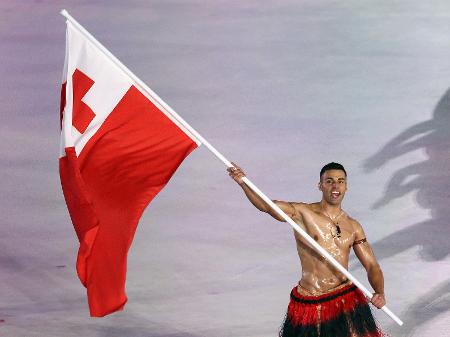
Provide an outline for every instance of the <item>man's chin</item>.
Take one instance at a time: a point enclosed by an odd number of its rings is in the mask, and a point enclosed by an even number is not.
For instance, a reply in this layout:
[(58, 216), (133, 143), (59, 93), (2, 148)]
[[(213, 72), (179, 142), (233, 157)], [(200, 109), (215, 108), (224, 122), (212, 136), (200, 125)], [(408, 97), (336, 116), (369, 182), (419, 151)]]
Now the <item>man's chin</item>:
[(336, 199), (330, 199), (332, 198), (327, 199), (327, 202), (332, 205), (337, 205), (341, 204), (343, 198), (341, 197), (340, 197)]

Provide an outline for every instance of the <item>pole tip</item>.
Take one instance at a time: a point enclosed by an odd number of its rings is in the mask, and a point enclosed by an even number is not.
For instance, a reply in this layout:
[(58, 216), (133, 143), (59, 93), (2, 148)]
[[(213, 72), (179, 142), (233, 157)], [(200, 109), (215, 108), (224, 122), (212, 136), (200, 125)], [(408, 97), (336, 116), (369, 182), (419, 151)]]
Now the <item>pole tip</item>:
[(60, 12), (60, 14), (66, 17), (69, 15), (69, 14), (66, 9), (62, 9)]

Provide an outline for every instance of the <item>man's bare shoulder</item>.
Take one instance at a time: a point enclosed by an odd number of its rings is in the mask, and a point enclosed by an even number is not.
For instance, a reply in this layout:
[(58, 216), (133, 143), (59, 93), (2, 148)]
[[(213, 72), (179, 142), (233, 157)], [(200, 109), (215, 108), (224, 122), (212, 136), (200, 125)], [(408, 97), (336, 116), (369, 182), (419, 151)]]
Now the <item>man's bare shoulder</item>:
[(365, 236), (363, 228), (360, 222), (354, 218), (346, 214), (347, 220), (348, 222), (351, 226), (352, 230), (355, 235), (355, 239), (357, 240), (360, 239), (365, 238)]
[(315, 203), (297, 202), (291, 202), (291, 203), (296, 210), (298, 212), (302, 214), (305, 213), (309, 213), (313, 212), (316, 213), (320, 213), (320, 207), (319, 203)]
[(345, 212), (346, 218), (349, 224), (356, 230), (363, 228), (359, 221), (354, 218), (346, 213)]

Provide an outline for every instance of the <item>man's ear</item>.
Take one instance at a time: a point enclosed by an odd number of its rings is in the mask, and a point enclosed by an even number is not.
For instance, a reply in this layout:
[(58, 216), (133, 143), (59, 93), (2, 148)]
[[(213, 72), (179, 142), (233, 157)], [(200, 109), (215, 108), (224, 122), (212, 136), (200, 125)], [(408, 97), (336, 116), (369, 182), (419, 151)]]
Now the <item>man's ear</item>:
[(322, 188), (320, 180), (318, 184), (318, 188), (321, 192), (322, 190)]

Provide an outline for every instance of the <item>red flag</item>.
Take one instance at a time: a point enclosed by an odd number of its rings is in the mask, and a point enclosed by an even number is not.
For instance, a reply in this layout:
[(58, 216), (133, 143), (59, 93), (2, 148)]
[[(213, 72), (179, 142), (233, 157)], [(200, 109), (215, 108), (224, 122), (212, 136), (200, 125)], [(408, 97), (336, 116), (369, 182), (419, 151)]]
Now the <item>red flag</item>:
[(77, 261), (77, 272), (82, 284), (86, 287), (91, 316), (103, 316), (123, 308), (127, 300), (125, 287), (127, 256), (139, 219), (148, 204), (165, 185), (186, 156), (201, 143), (143, 89), (114, 61), (104, 53), (90, 37), (67, 21), (66, 44), (66, 57), (61, 99), (62, 137), (60, 159), (60, 175), (63, 192), (74, 227), (80, 243)]

